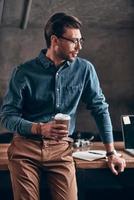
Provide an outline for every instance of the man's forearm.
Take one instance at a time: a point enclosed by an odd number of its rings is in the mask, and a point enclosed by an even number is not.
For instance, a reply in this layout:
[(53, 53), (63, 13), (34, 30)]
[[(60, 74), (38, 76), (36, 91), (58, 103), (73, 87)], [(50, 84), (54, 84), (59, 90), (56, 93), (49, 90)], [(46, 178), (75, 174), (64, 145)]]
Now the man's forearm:
[(113, 155), (116, 154), (116, 150), (115, 149), (113, 141), (112, 143), (108, 143), (104, 144), (106, 151), (106, 156), (108, 157)]

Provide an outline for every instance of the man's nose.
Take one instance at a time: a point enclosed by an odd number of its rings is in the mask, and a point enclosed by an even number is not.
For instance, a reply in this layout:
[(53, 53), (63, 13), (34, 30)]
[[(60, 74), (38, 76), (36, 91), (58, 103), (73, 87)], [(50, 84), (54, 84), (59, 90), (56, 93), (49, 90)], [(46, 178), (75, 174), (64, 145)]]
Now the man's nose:
[(82, 48), (82, 46), (81, 41), (77, 41), (75, 48), (76, 49), (77, 49), (81, 50)]

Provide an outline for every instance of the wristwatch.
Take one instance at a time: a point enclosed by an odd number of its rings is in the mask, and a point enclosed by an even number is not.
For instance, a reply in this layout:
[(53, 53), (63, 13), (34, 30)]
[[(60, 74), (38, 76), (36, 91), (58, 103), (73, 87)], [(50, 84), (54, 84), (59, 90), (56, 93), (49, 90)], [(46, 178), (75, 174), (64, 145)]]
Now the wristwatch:
[(113, 155), (117, 155), (117, 154), (116, 150), (112, 150), (114, 151), (110, 151), (106, 153), (106, 157), (112, 156)]

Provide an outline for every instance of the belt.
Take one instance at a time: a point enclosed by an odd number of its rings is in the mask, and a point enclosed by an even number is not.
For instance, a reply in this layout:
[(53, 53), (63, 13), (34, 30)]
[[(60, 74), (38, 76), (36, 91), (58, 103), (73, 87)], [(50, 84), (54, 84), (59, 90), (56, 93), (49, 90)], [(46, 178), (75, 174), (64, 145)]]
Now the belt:
[(24, 138), (38, 141), (43, 141), (41, 140), (47, 139), (43, 136), (37, 135), (29, 135), (27, 136), (23, 136)]
[(17, 133), (15, 133), (14, 137), (17, 136), (21, 137), (22, 136), (24, 138), (36, 141), (51, 140), (55, 140), (66, 141), (73, 142), (73, 138), (72, 140), (71, 136), (60, 138), (62, 139), (52, 137), (48, 137), (40, 135), (20, 135)]

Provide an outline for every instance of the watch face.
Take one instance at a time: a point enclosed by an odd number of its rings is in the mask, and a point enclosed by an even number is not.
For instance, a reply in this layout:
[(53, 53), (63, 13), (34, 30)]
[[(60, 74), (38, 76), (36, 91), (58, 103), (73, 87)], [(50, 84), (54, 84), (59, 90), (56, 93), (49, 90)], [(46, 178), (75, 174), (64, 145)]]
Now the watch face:
[(106, 155), (107, 157), (112, 155), (116, 154), (116, 151), (114, 149), (113, 151), (107, 152)]

